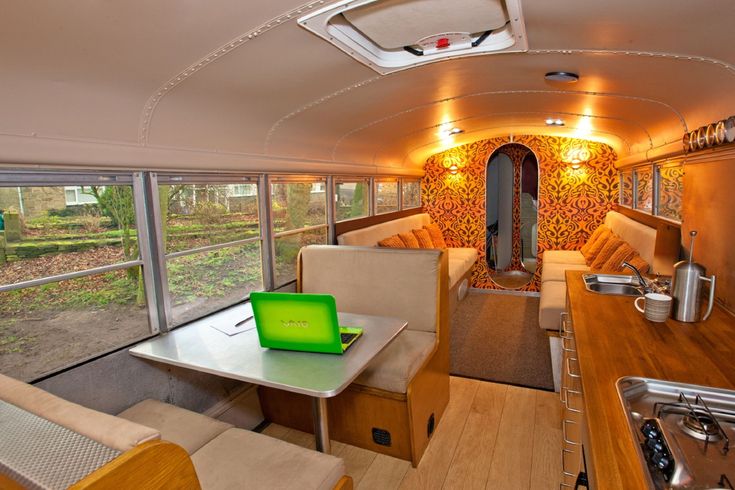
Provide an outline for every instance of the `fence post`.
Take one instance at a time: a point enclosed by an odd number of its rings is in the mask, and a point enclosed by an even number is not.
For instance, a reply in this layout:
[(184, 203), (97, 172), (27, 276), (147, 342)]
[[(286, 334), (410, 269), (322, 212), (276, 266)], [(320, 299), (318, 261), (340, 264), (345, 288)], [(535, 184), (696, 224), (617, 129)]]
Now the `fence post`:
[(5, 232), (1, 230), (0, 231), (0, 264), (4, 264), (7, 262), (5, 250)]
[(5, 211), (4, 215), (5, 239), (8, 242), (21, 241), (21, 229), (20, 216), (18, 212), (12, 211)]

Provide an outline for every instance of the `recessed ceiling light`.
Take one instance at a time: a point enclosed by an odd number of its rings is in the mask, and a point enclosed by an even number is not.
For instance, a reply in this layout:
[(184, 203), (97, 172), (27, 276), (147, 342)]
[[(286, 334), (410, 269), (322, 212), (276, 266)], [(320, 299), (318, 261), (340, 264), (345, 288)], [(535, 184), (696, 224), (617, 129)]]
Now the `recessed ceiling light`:
[(464, 132), (465, 131), (461, 129), (456, 127), (454, 127), (450, 129), (449, 128), (440, 130), (439, 134), (443, 137), (447, 137), (456, 135)]
[(557, 71), (553, 71), (545, 74), (545, 79), (549, 81), (567, 83), (573, 83), (579, 81), (579, 76), (576, 74), (571, 72)]
[(548, 118), (545, 120), (545, 124), (549, 126), (564, 126), (564, 124), (565, 124), (563, 120), (558, 118)]

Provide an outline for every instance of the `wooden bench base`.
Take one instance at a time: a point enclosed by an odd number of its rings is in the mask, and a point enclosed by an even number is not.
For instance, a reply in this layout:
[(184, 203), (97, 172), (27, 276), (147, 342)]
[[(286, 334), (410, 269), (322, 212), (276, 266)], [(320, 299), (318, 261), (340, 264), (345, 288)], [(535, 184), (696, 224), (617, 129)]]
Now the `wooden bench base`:
[[(400, 394), (353, 384), (338, 396), (328, 399), (329, 430), (331, 439), (412, 462), (413, 467), (417, 466), (443, 414), (449, 400), (449, 377), (446, 370), (439, 369), (440, 359), (436, 352), (431, 360), (416, 374), (409, 385), (407, 394)], [(259, 387), (258, 391), (263, 414), (268, 421), (313, 434), (313, 422), (310, 397), (265, 387)]]

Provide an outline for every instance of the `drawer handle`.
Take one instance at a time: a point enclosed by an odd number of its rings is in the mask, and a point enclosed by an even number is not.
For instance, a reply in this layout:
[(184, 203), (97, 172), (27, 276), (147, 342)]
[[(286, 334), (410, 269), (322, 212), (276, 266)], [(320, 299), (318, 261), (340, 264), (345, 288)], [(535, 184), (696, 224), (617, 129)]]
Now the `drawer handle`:
[(562, 452), (562, 474), (565, 476), (571, 477), (572, 478), (576, 478), (576, 473), (574, 473), (567, 471), (566, 467), (566, 463), (565, 454), (575, 454), (575, 451), (570, 450), (563, 447)]
[(565, 341), (568, 340), (573, 341), (573, 339), (574, 338), (561, 336), (561, 340), (562, 350), (566, 352), (576, 352), (576, 349), (567, 347)]
[(563, 441), (568, 444), (575, 446), (580, 446), (582, 442), (576, 442), (569, 439), (568, 440), (566, 428), (567, 427), (567, 423), (571, 424), (578, 425), (578, 423), (567, 419), (562, 420), (562, 431)]
[(570, 377), (575, 378), (581, 378), (581, 374), (576, 374), (572, 373), (571, 364), (570, 360), (579, 361), (575, 358), (568, 357), (566, 360), (567, 373)]
[(580, 414), (583, 413), (583, 409), (577, 409), (573, 408), (570, 406), (569, 395), (571, 393), (577, 395), (582, 395), (581, 391), (572, 390), (568, 388), (566, 388), (566, 396), (564, 402), (564, 404), (565, 408), (571, 412)]

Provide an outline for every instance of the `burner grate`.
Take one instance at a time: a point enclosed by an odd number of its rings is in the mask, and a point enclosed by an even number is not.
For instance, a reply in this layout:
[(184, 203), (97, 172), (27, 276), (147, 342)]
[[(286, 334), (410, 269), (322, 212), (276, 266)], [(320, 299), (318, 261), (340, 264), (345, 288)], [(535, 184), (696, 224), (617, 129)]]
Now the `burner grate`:
[[(710, 442), (724, 441), (720, 452), (725, 455), (729, 452), (730, 441), (726, 433), (722, 428), (714, 414), (699, 394), (695, 395), (694, 405), (689, 401), (682, 391), (680, 392), (677, 403), (666, 403), (658, 402), (654, 404), (654, 409), (659, 419), (665, 413), (683, 414), (682, 427), (686, 433), (705, 442), (704, 450), (706, 451)], [(722, 475), (723, 479), (727, 480), (726, 476)]]

